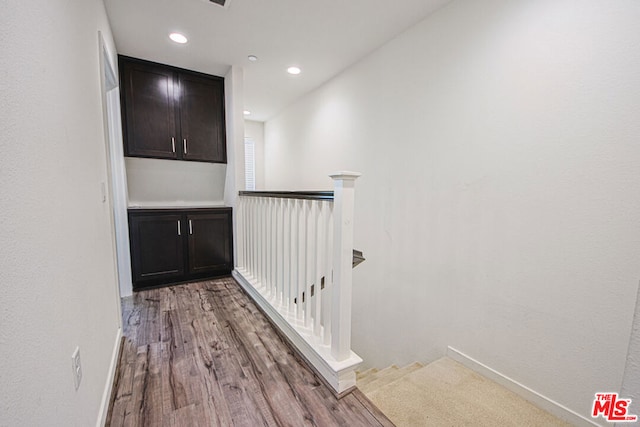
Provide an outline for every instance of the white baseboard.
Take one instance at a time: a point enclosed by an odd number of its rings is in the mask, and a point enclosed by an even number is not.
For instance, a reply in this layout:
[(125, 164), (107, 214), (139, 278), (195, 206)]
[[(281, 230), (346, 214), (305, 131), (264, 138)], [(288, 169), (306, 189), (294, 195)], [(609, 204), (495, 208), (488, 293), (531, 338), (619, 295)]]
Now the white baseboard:
[(447, 354), (448, 357), (460, 363), (468, 368), (497, 383), (537, 406), (561, 419), (570, 423), (576, 426), (586, 426), (590, 427), (601, 426), (590, 419), (586, 418), (555, 401), (500, 373), (478, 361), (451, 347), (447, 347)]
[(120, 327), (117, 331), (109, 369), (98, 416), (96, 424), (97, 427), (105, 427), (106, 419), (108, 413), (111, 395), (115, 377), (115, 373), (118, 363), (118, 357), (120, 353), (120, 346), (122, 335), (122, 328)]

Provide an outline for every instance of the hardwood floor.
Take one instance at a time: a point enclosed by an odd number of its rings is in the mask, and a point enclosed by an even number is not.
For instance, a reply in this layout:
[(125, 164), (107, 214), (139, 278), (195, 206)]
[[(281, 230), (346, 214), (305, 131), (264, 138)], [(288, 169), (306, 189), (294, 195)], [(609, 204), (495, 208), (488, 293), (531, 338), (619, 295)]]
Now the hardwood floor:
[(124, 332), (125, 337), (106, 426), (323, 426), (394, 426), (391, 422), (357, 390), (338, 401), (326, 387), (283, 341), (260, 311), (231, 278), (220, 279), (138, 292), (123, 302)]

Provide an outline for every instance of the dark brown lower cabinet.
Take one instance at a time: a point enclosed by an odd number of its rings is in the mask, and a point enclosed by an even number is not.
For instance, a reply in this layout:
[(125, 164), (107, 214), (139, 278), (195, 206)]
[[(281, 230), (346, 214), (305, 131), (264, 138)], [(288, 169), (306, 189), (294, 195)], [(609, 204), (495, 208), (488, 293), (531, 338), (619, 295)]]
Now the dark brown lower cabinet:
[(131, 249), (134, 284), (167, 280), (172, 280), (184, 276), (184, 246), (180, 228), (182, 216), (178, 214), (135, 214), (130, 216), (129, 225), (130, 229), (130, 245)]
[(231, 226), (230, 215), (226, 213), (202, 213), (187, 215), (189, 231), (188, 244), (189, 256), (189, 274), (195, 274), (220, 271), (229, 268), (229, 263), (232, 258), (231, 250), (232, 246), (231, 237)]
[(155, 286), (213, 277), (230, 274), (233, 267), (232, 224), (231, 208), (209, 208), (188, 210), (168, 209), (129, 209), (130, 240), (133, 282), (134, 290)]

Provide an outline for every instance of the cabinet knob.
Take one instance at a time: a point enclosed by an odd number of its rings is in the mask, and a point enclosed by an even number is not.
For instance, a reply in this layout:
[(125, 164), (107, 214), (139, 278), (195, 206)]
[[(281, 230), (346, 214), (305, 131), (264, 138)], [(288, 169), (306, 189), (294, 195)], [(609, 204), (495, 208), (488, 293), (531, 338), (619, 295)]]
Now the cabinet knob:
[(172, 148), (172, 152), (174, 153), (176, 152), (175, 145), (175, 137), (171, 137)]
[(179, 219), (177, 222), (177, 233), (179, 237), (181, 234), (181, 222)]
[(192, 224), (192, 220), (189, 220), (189, 234), (192, 235), (193, 233)]
[(185, 137), (183, 140), (183, 144), (184, 154), (187, 154), (188, 150), (187, 152), (187, 140)]

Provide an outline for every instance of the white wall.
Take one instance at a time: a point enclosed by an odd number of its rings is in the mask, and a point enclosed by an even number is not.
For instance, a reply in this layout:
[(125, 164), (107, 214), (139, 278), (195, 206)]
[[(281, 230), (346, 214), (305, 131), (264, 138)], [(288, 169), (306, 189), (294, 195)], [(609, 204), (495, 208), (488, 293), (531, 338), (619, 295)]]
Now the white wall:
[[(636, 300), (636, 305), (632, 330), (627, 353), (627, 359), (622, 386), (620, 393), (622, 398), (632, 399), (632, 406), (630, 409), (630, 414), (640, 416), (640, 288)], [(630, 425), (625, 423), (618, 424), (619, 425)], [(633, 425), (640, 425), (639, 421)]]
[(225, 178), (227, 165), (210, 163), (141, 158), (125, 157), (129, 205), (150, 207), (159, 206), (207, 206), (224, 204), (224, 196)]
[(244, 170), (244, 137), (245, 133), (244, 129), (243, 108), (244, 99), (243, 68), (233, 65), (225, 77), (225, 104), (226, 120), (227, 142), (227, 167), (224, 192), (224, 201), (227, 206), (234, 206), (237, 198), (238, 192), (244, 190), (245, 185)]
[(264, 151), (264, 123), (250, 120), (245, 120), (245, 137), (253, 140), (255, 149), (255, 178), (256, 190), (265, 190)]
[[(10, 426), (58, 425), (63, 426), (88, 426), (96, 424), (120, 325), (115, 264), (108, 203), (102, 203), (101, 182), (107, 182), (107, 166), (100, 79), (101, 74), (98, 29), (102, 32), (110, 53), (115, 51), (103, 4), (100, 0), (73, 2), (55, 0), (48, 2), (3, 2), (0, 17), (0, 94), (1, 163), (0, 170), (0, 329), (0, 424)], [(76, 346), (80, 346), (83, 377), (79, 390), (74, 389), (70, 358)]]
[[(244, 71), (242, 67), (233, 65), (225, 77), (225, 106), (227, 141), (227, 166), (224, 193), (224, 199), (225, 205), (235, 208), (238, 192), (245, 189), (244, 162), (244, 106)], [(238, 248), (236, 232), (233, 236), (234, 260), (234, 266), (238, 259), (236, 252)], [(232, 216), (234, 229), (236, 231), (237, 217), (237, 212), (234, 208)]]
[(356, 183), (355, 247), (363, 250), (367, 261), (354, 270), (353, 348), (371, 367), (431, 360), (444, 355), (447, 344), (588, 418), (595, 391), (620, 390), (640, 273), (640, 236), (638, 232), (640, 135), (640, 2), (629, 0), (458, 1), (449, 4), (265, 124), (266, 187), (270, 189), (330, 189), (329, 172), (345, 169), (364, 173)]

